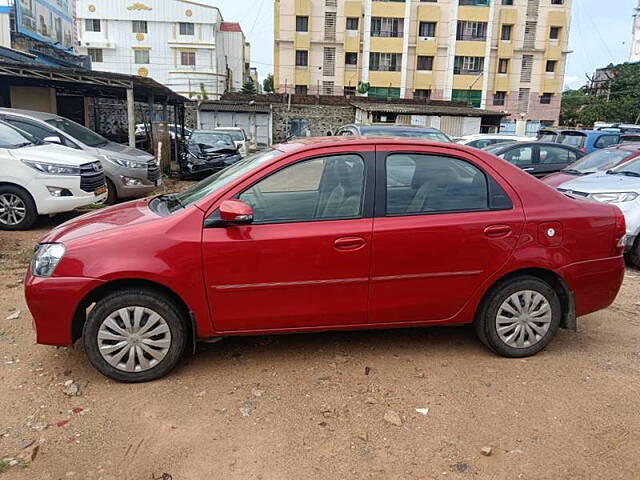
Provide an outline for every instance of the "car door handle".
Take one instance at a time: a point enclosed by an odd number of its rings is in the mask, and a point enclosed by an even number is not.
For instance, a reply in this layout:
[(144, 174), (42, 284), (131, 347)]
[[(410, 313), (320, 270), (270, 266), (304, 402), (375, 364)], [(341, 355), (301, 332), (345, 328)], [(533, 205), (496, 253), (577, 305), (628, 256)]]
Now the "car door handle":
[(484, 234), (488, 237), (494, 238), (503, 237), (508, 235), (513, 231), (509, 225), (489, 225), (484, 230)]
[(356, 236), (350, 236), (346, 237), (342, 237), (335, 240), (334, 243), (335, 248), (339, 250), (355, 250), (360, 248), (365, 245), (366, 242), (364, 238)]
[(534, 169), (533, 167), (528, 167), (530, 168), (523, 168), (522, 170), (526, 172), (530, 172), (535, 170)]

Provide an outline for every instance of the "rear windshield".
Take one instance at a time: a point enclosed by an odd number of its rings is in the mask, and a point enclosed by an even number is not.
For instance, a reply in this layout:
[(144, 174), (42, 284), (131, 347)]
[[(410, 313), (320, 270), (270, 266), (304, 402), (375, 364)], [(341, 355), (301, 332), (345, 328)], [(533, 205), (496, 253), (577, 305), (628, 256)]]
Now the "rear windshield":
[(414, 131), (410, 130), (401, 130), (391, 129), (378, 128), (374, 129), (369, 129), (363, 130), (362, 135), (369, 137), (393, 137), (414, 138), (438, 141), (448, 143), (453, 143), (446, 135), (441, 132), (433, 131), (424, 131), (418, 130)]
[(241, 131), (227, 130), (218, 130), (230, 136), (235, 141), (244, 141), (245, 139), (244, 135)]
[(599, 150), (592, 153), (575, 162), (568, 167), (568, 169), (582, 171), (597, 170), (597, 171), (610, 169), (619, 164), (619, 163), (633, 154), (633, 152), (625, 150)]
[(568, 134), (564, 135), (559, 135), (555, 143), (559, 143), (577, 148), (580, 148), (584, 146), (586, 140), (586, 136), (581, 134)]

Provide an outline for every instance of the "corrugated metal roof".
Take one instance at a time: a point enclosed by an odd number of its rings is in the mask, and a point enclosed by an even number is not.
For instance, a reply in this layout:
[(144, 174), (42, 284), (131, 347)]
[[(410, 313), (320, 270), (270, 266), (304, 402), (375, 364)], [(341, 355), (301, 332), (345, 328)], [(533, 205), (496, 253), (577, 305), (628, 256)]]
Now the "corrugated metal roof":
[(235, 22), (221, 22), (220, 25), (220, 31), (237, 32), (242, 32), (242, 30), (240, 24)]
[(231, 103), (227, 102), (207, 101), (209, 102), (201, 102), (199, 108), (202, 111), (215, 111), (238, 112), (246, 112), (269, 113), (271, 110), (269, 105), (261, 104), (240, 103), (236, 102)]
[(506, 116), (506, 113), (495, 111), (479, 109), (471, 107), (435, 105), (425, 104), (420, 105), (416, 104), (402, 104), (361, 102), (351, 102), (351, 105), (367, 112), (391, 113), (400, 114), (427, 115), (440, 115), (463, 116), (477, 117), (482, 116)]

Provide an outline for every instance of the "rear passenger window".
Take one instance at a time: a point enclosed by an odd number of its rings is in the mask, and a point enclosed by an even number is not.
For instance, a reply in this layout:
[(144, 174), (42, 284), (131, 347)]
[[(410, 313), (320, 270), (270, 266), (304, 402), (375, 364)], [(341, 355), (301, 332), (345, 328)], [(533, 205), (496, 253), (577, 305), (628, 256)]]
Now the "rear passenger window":
[(618, 143), (620, 138), (616, 135), (604, 135), (600, 137), (599, 137), (595, 143), (594, 146), (597, 148), (605, 148)]
[[(511, 203), (506, 194), (496, 182), (488, 182), (487, 177), (480, 169), (468, 162), (453, 158), (422, 154), (390, 154), (386, 160), (386, 215), (405, 215), (425, 213), (456, 212), (487, 210), (491, 208), (511, 208)], [(492, 205), (493, 197), (497, 203)]]
[(577, 159), (574, 153), (566, 149), (558, 147), (547, 147), (541, 146), (539, 150), (540, 164), (566, 164), (571, 163)]

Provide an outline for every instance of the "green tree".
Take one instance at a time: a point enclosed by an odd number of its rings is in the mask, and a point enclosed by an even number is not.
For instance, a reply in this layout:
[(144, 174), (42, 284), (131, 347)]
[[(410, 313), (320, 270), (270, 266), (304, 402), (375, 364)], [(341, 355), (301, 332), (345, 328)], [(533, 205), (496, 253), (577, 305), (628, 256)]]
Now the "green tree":
[(263, 81), (263, 89), (265, 93), (270, 93), (274, 92), (274, 79), (273, 74), (268, 74), (266, 78)]
[(243, 84), (242, 89), (242, 93), (247, 94), (255, 94), (257, 93), (256, 86), (253, 81), (249, 80)]

